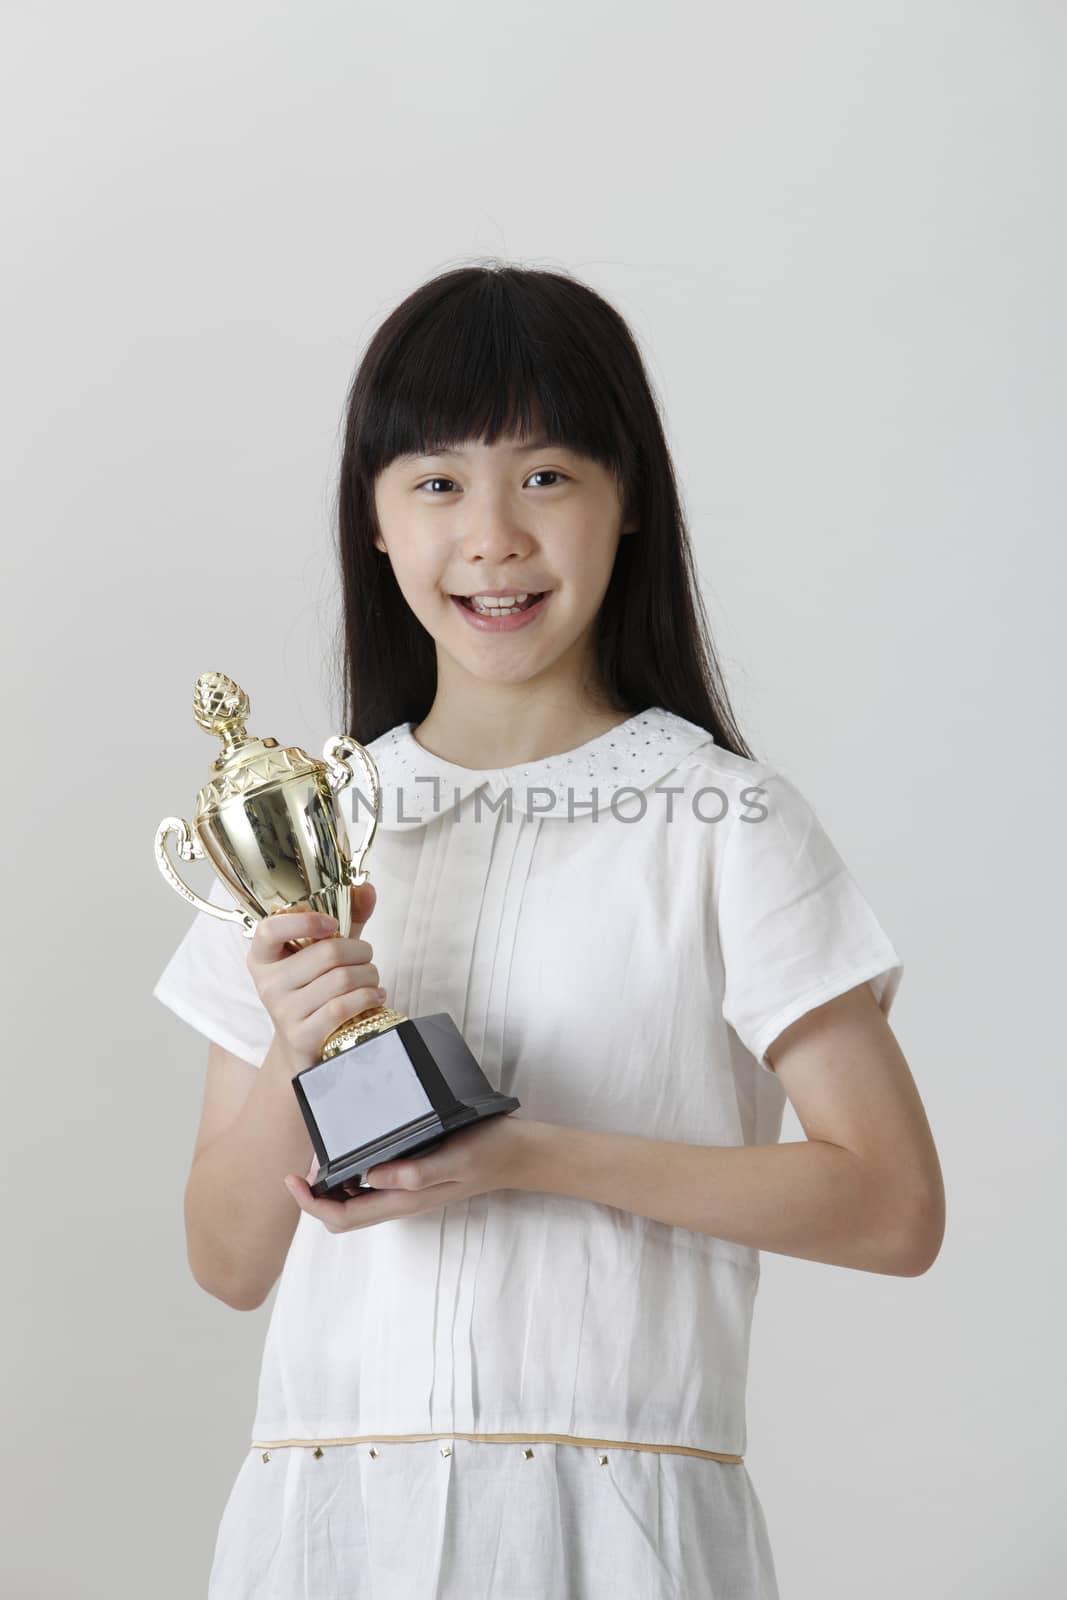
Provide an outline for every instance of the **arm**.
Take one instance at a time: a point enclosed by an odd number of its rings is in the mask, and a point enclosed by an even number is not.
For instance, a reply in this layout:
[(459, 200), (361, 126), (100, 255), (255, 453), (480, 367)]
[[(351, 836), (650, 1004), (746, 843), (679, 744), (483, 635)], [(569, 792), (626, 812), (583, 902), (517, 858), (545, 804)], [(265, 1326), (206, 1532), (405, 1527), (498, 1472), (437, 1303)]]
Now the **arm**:
[(287, 1173), (314, 1168), (311, 1141), (291, 1084), (296, 1071), (317, 1061), (322, 1042), (337, 1025), (384, 999), (369, 943), (359, 937), (374, 908), (376, 893), (370, 882), (352, 889), (351, 935), (339, 937), (336, 922), (305, 910), (267, 916), (257, 923), (247, 958), (256, 989), (276, 1031), (260, 1067), (211, 1043), (202, 1114), (184, 1199), (189, 1266), (200, 1286), (235, 1309), (254, 1310), (266, 1299), (284, 1264), (300, 1214), (283, 1184)]
[(812, 1010), (783, 1031), (768, 1053), (807, 1135), (806, 1141), (763, 1146), (707, 1147), (530, 1122), (524, 1128), (525, 1151), (513, 1186), (587, 1199), (759, 1249), (874, 1272), (913, 1277), (926, 1271), (938, 1255), (944, 1231), (944, 1192), (937, 1155), (918, 1092), (898, 1043), (866, 983)]
[(184, 1205), (188, 1261), (195, 1280), (205, 1290), (236, 1309), (251, 1310), (262, 1304), (281, 1271), (299, 1216), (281, 1181), (288, 1171), (307, 1171), (312, 1155), (311, 1143), (291, 1084), (293, 1069), (277, 1039), (259, 1068), (214, 1044), (210, 1046), (201, 1122), (185, 1192)]

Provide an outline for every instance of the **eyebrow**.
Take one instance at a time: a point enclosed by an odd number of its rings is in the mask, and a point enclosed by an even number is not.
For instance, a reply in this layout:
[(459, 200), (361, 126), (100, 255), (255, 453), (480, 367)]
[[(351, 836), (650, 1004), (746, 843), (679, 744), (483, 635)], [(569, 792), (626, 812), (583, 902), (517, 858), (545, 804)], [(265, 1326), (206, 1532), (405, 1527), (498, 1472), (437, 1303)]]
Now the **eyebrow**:
[[(561, 440), (543, 437), (506, 447), (515, 454), (548, 448), (570, 448)], [(406, 461), (411, 460), (426, 459), (432, 456), (458, 456), (468, 453), (463, 449), (451, 449), (435, 443), (424, 453), (411, 452), (399, 458)]]

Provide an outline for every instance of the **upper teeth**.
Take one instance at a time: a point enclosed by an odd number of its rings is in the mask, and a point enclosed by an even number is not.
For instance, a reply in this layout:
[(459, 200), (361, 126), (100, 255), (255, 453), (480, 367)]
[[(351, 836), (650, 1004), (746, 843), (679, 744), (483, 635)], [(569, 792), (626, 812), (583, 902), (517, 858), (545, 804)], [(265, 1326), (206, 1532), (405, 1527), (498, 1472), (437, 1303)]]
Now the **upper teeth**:
[(500, 596), (483, 598), (474, 596), (469, 597), (471, 605), (480, 610), (490, 611), (510, 609), (522, 603), (529, 598), (528, 593), (521, 593), (510, 596)]

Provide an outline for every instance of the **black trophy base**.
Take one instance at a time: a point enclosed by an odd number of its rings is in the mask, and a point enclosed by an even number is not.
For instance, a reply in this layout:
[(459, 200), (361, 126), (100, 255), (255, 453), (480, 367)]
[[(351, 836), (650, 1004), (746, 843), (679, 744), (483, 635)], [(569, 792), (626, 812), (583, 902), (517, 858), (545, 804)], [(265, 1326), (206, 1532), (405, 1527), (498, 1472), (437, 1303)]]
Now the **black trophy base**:
[(348, 1198), (340, 1186), (358, 1181), (360, 1189), (374, 1192), (363, 1180), (368, 1169), (395, 1158), (421, 1153), (441, 1143), (451, 1133), (492, 1116), (517, 1110), (521, 1102), (493, 1089), (449, 1014), (437, 1013), (422, 1018), (405, 1020), (295, 1074), (293, 1086), (320, 1165), (310, 1191), (317, 1197)]

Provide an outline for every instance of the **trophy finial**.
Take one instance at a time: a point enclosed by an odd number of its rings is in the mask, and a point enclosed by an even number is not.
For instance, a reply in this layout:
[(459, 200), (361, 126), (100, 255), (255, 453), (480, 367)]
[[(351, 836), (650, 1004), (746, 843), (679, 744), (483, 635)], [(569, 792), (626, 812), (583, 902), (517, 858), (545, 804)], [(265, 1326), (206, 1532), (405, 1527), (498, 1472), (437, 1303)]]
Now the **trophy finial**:
[(234, 678), (227, 678), (226, 672), (202, 672), (195, 683), (192, 692), (192, 712), (205, 733), (223, 733), (228, 730), (237, 731), (238, 722), (242, 727), (248, 714), (248, 695), (239, 683), (234, 683)]
[(214, 733), (222, 742), (222, 753), (229, 755), (248, 741), (248, 731), (245, 727), (245, 721), (248, 716), (248, 695), (234, 678), (227, 678), (226, 672), (202, 672), (195, 683), (192, 692), (192, 713), (205, 733)]

